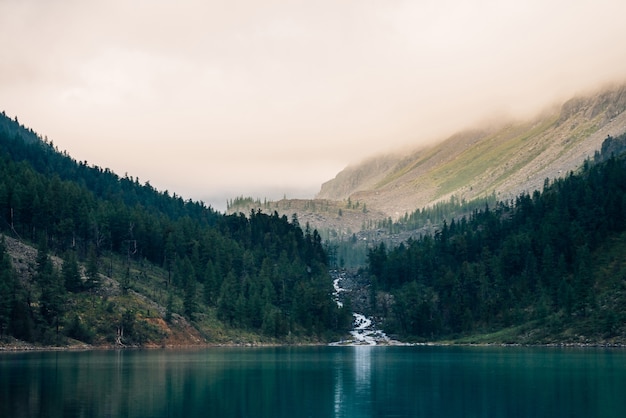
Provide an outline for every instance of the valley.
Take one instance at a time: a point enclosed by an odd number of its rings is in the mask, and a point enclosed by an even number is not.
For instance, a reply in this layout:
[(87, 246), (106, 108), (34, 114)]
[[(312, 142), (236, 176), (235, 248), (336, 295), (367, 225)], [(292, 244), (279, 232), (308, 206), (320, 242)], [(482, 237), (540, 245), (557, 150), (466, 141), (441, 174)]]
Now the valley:
[(3, 116), (0, 127), (2, 157), (0, 195), (4, 255), (0, 307), (0, 337), (3, 347), (158, 347), (297, 344), (382, 345), (440, 342), (523, 344), (625, 344), (626, 314), (623, 310), (624, 234), (621, 170), (613, 150), (622, 151), (626, 127), (626, 86), (620, 86), (572, 100), (529, 121), (508, 121), (458, 133), (437, 144), (400, 155), (378, 156), (348, 167), (322, 185), (315, 199), (283, 199), (278, 201), (242, 196), (230, 200), (224, 215), (205, 205), (157, 190), (137, 179), (74, 160), (28, 129)]

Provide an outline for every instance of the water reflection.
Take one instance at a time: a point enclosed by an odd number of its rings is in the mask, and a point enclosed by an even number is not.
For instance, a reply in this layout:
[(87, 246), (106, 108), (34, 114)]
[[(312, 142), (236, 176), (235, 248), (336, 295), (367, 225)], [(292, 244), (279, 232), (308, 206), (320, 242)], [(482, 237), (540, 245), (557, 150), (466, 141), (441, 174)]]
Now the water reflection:
[(341, 366), (336, 368), (334, 394), (334, 416), (337, 418), (346, 418), (371, 417), (372, 395), (372, 351), (381, 348), (373, 346), (347, 346), (341, 348)]
[(371, 351), (375, 347), (367, 346), (354, 346), (354, 363), (356, 387), (357, 393), (369, 394), (371, 390)]
[(336, 369), (336, 373), (334, 389), (334, 417), (342, 417), (343, 415), (344, 386), (343, 385), (343, 368), (339, 367)]
[(221, 349), (190, 351), (133, 351), (66, 353), (26, 353), (0, 354), (0, 417), (273, 417), (326, 417), (347, 418), (399, 416), (428, 417), (486, 416), (495, 417), (527, 416), (540, 417), (568, 416), (603, 417), (626, 416), (626, 402), (622, 399), (626, 385), (626, 351), (471, 348), (358, 346), (354, 347), (317, 347), (245, 349)]

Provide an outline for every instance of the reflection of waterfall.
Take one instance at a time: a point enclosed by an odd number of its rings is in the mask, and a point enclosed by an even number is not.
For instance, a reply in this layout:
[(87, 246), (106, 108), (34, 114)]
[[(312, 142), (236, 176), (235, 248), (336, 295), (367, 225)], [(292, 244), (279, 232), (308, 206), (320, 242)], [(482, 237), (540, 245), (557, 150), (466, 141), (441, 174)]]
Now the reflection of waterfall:
[(356, 346), (352, 347), (346, 347), (340, 357), (341, 358), (335, 373), (334, 404), (334, 418), (363, 418), (372, 416), (372, 352), (375, 348), (368, 346)]
[(342, 368), (338, 367), (336, 371), (336, 378), (334, 394), (334, 417), (341, 417), (342, 415), (343, 400), (344, 394), (343, 377)]
[(371, 387), (371, 349), (366, 346), (360, 346), (355, 348), (355, 366), (356, 388), (358, 394), (369, 394)]

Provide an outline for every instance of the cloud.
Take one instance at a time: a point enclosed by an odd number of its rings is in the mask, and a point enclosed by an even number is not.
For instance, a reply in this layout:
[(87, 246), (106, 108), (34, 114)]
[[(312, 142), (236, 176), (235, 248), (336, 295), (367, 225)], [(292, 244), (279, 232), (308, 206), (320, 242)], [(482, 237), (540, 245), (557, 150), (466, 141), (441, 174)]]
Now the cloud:
[(548, 104), (626, 75), (626, 51), (620, 43), (626, 36), (626, 26), (621, 22), (626, 6), (619, 0), (571, 1), (450, 0), (438, 1), (232, 1), (115, 0), (108, 2), (68, 0), (6, 0), (0, 3), (0, 36), (7, 41), (0, 62), (0, 106), (76, 157), (148, 180), (156, 187), (188, 193), (192, 197), (281, 189), (308, 190), (334, 176), (341, 167), (380, 151), (434, 140), (496, 113), (527, 117)]

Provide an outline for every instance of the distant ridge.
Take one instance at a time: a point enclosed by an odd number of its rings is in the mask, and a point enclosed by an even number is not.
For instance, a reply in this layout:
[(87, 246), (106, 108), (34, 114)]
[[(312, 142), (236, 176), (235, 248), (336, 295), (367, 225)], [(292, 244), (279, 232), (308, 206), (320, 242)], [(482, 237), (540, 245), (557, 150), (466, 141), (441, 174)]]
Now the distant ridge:
[(500, 200), (510, 199), (525, 191), (541, 189), (546, 178), (558, 178), (579, 167), (586, 158), (591, 158), (607, 136), (618, 136), (626, 131), (626, 83), (591, 94), (572, 98), (554, 110), (546, 112), (531, 120), (506, 122), (498, 126), (463, 131), (451, 136), (438, 144), (417, 150), (407, 155), (391, 154), (373, 157), (359, 164), (350, 166), (322, 185), (316, 199), (361, 201), (372, 210), (380, 211), (394, 218), (453, 196), (470, 200), (495, 193)]

